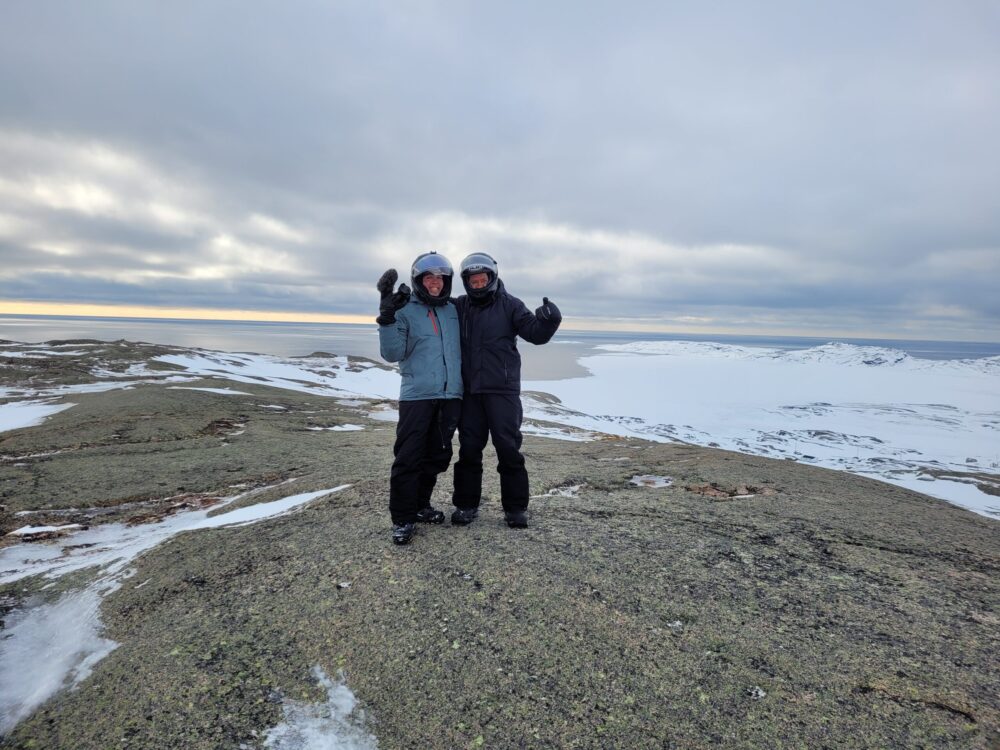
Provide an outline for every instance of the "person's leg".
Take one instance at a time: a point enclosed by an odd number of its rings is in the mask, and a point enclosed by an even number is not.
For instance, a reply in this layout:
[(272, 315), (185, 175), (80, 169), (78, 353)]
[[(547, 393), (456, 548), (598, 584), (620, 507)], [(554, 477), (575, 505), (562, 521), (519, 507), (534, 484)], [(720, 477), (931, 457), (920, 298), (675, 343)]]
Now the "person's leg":
[(492, 394), (485, 396), (485, 409), (490, 427), (491, 438), (498, 457), (497, 470), (500, 476), (502, 506), (505, 512), (522, 512), (527, 509), (529, 501), (529, 482), (524, 458), (520, 450), (522, 443), (521, 425), (523, 412), (519, 396), (511, 394)]
[(442, 523), (445, 515), (439, 511), (432, 511), (430, 500), (439, 474), (449, 467), (453, 453), (452, 446), (452, 439), (457, 428), (461, 410), (461, 399), (435, 400), (434, 412), (431, 418), (432, 423), (426, 434), (425, 450), (418, 479), (417, 502), (417, 517), (421, 522)]
[(419, 479), (427, 440), (426, 433), (433, 424), (433, 403), (429, 401), (400, 401), (394, 453), (395, 459), (392, 466), (390, 477), (390, 512), (393, 525), (401, 525), (415, 521), (418, 504)]
[(460, 446), (459, 458), (454, 467), (454, 481), (453, 504), (458, 508), (478, 508), (481, 499), (482, 479), (482, 454), (488, 439), (488, 424), (483, 404), (484, 395), (466, 395), (462, 402), (461, 414), (458, 425)]

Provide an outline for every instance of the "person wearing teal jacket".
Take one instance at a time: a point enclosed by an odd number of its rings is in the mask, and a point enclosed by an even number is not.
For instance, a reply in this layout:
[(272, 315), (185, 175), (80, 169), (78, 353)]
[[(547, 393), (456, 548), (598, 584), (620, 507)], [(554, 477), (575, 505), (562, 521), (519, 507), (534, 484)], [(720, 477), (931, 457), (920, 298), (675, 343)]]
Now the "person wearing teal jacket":
[(449, 467), (452, 456), (452, 440), (460, 416), (463, 391), (459, 326), (456, 308), (449, 300), (453, 271), (449, 260), (434, 252), (419, 255), (411, 267), (412, 296), (408, 285), (401, 284), (398, 291), (393, 292), (398, 275), (395, 269), (388, 269), (376, 283), (381, 299), (378, 319), (381, 356), (389, 362), (399, 362), (401, 381), (394, 458), (390, 476), (390, 510), (393, 543), (402, 545), (411, 542), (417, 522), (441, 524), (445, 515), (431, 505), (430, 499), (439, 474)]

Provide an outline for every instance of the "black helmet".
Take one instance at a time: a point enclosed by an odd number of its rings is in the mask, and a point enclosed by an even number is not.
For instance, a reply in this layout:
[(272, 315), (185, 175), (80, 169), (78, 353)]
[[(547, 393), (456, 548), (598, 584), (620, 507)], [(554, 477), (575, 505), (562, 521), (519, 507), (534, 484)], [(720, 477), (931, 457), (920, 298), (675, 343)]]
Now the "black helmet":
[[(481, 300), (490, 296), (496, 291), (499, 281), (497, 263), (489, 254), (478, 252), (469, 255), (461, 262), (460, 273), (467, 294), (474, 300)], [(489, 281), (485, 287), (478, 289), (472, 289), (469, 284), (469, 276), (480, 273), (486, 273)]]
[[(420, 301), (426, 304), (437, 306), (445, 304), (450, 297), (452, 284), (453, 270), (449, 261), (443, 256), (432, 251), (418, 256), (411, 267), (411, 281), (414, 292)], [(435, 298), (428, 294), (422, 283), (422, 277), (427, 274), (439, 275), (443, 277), (444, 284), (441, 294)]]

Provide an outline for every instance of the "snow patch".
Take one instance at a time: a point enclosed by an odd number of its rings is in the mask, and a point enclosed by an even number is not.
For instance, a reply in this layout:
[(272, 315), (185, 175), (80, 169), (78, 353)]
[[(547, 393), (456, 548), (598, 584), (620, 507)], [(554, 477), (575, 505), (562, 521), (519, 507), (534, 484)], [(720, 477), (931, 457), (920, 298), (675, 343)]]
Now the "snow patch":
[(43, 358), (51, 356), (73, 356), (86, 354), (86, 352), (80, 351), (59, 351), (47, 349), (41, 350), (14, 350), (0, 351), (0, 358)]
[(275, 356), (198, 351), (187, 354), (160, 355), (156, 360), (184, 368), (189, 373), (209, 377), (222, 378), (249, 384), (264, 385), (300, 392), (338, 397), (369, 397), (394, 398), (398, 395), (400, 379), (398, 372), (375, 367), (359, 368), (345, 357), (327, 357), (306, 358), (293, 362)]
[(576, 485), (570, 485), (552, 488), (550, 489), (542, 495), (531, 496), (534, 498), (538, 498), (553, 497), (557, 496), (574, 498), (578, 497), (578, 494), (584, 485), (582, 484), (578, 484)]
[(58, 404), (43, 400), (26, 400), (0, 405), (0, 432), (40, 425), (44, 422), (46, 418), (76, 405), (72, 403)]
[[(158, 523), (130, 527), (123, 524), (110, 524), (71, 534), (55, 544), (19, 544), (0, 550), (0, 583), (7, 583), (38, 574), (53, 580), (74, 571), (92, 568), (97, 572), (97, 579), (82, 589), (67, 591), (54, 604), (28, 605), (7, 615), (0, 647), (0, 737), (55, 693), (86, 678), (93, 666), (119, 645), (102, 637), (103, 627), (99, 615), (100, 601), (134, 573), (128, 567), (137, 556), (183, 531), (246, 525), (289, 513), (315, 499), (350, 487), (342, 485), (329, 489), (297, 494), (267, 503), (260, 503), (210, 517), (209, 510), (192, 511), (170, 516)], [(225, 499), (228, 504), (262, 490), (258, 490)]]
[(637, 475), (630, 478), (630, 483), (638, 486), (654, 488), (662, 488), (672, 486), (672, 478), (668, 477), (652, 475)]
[(356, 697), (346, 684), (343, 673), (339, 672), (336, 681), (330, 679), (321, 667), (315, 666), (311, 672), (327, 693), (326, 702), (315, 704), (286, 699), (283, 704), (284, 721), (266, 732), (264, 747), (276, 750), (377, 750), (377, 738), (365, 728), (368, 718), (364, 710), (359, 708)]
[(81, 530), (83, 527), (79, 524), (69, 524), (61, 526), (25, 526), (8, 533), (7, 536), (35, 536), (45, 534), (64, 534), (72, 531)]
[(102, 627), (99, 614), (101, 600), (117, 586), (107, 581), (104, 585), (66, 593), (55, 602), (11, 612), (6, 618), (3, 640), (0, 644), (0, 736), (6, 734), (38, 706), (61, 688), (75, 686), (89, 675), (94, 665), (114, 650), (118, 644), (101, 636)]

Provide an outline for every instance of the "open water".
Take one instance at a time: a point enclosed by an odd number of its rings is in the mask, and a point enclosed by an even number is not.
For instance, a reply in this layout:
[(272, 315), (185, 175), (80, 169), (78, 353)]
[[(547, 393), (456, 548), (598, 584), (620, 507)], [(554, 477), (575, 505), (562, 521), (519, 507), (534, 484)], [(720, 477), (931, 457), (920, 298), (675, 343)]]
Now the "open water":
[[(66, 316), (18, 316), (0, 315), (0, 339), (33, 343), (61, 339), (87, 338), (111, 341), (122, 339), (224, 351), (238, 351), (285, 356), (302, 356), (317, 352), (379, 358), (377, 325), (214, 321), (162, 319), (72, 317)], [(524, 380), (544, 380), (584, 376), (588, 372), (577, 363), (579, 358), (594, 352), (596, 346), (640, 341), (675, 340), (708, 341), (734, 345), (777, 348), (791, 350), (812, 348), (832, 341), (897, 349), (918, 358), (943, 360), (980, 358), (1000, 355), (1000, 343), (799, 337), (780, 337), (720, 335), (702, 336), (687, 334), (561, 330), (548, 346), (539, 347), (523, 342), (520, 347), (524, 361), (523, 374)]]

